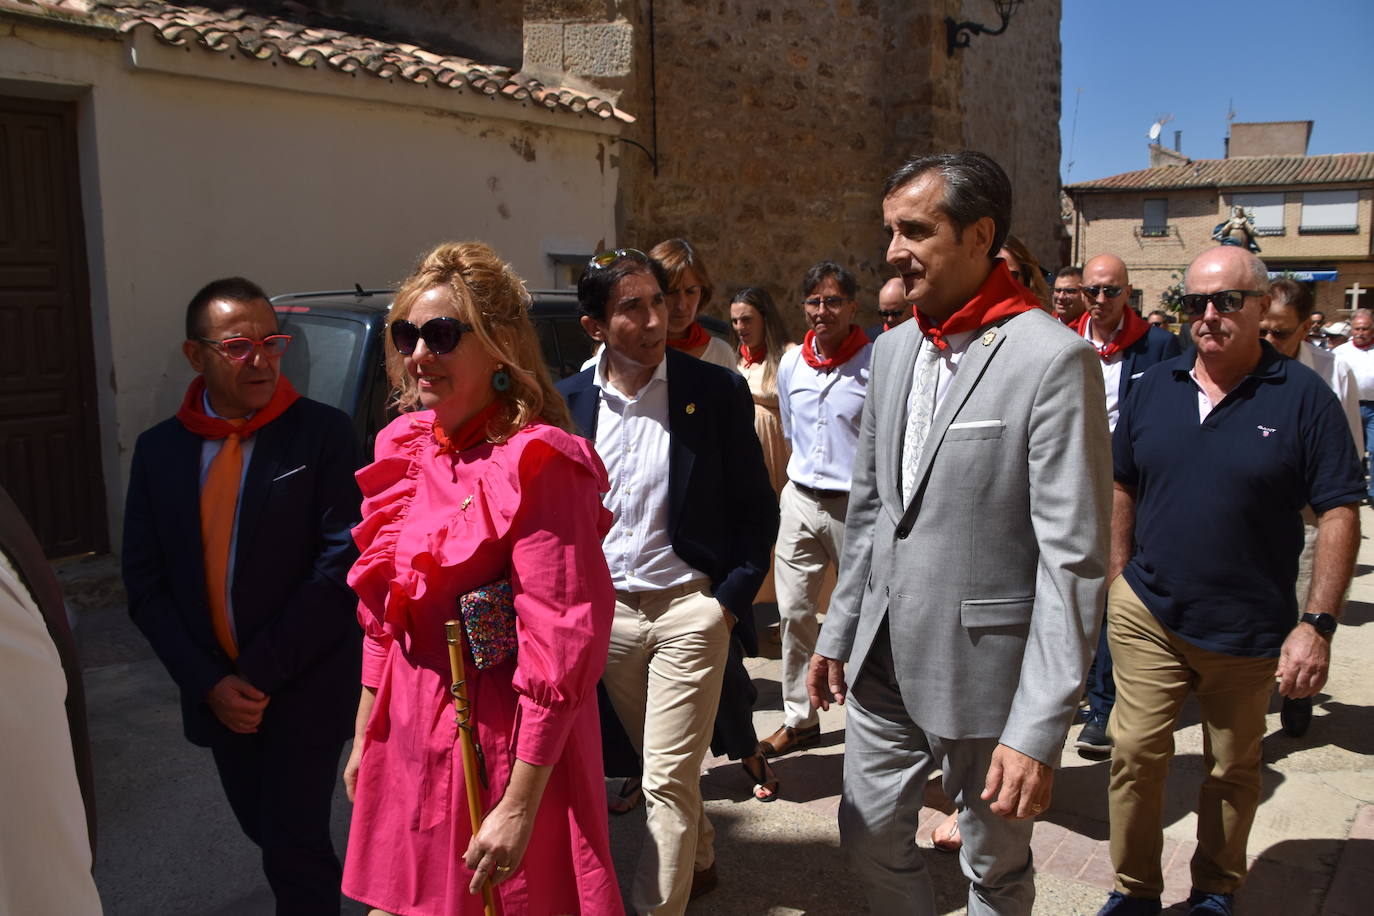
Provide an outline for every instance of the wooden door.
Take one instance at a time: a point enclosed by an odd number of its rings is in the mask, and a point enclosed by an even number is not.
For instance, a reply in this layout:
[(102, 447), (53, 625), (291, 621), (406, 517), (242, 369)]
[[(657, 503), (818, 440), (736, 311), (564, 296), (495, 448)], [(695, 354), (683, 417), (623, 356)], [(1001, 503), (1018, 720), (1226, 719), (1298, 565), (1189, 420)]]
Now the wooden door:
[(74, 103), (0, 97), (0, 481), (32, 525), (50, 557), (108, 549), (105, 502), (101, 466), (89, 295), (79, 194)]

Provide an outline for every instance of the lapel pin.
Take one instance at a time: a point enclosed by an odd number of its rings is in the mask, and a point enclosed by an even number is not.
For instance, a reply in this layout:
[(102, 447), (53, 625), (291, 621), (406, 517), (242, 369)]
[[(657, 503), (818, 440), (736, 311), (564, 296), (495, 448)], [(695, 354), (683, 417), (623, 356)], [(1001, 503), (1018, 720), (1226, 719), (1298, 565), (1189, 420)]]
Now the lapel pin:
[(460, 507), (460, 511), (465, 511), (471, 503), (473, 499), (473, 495), (467, 495), (463, 501)]
[(694, 414), (696, 410), (696, 406), (694, 402), (686, 404), (685, 413), (689, 415)]
[(981, 340), (983, 346), (986, 347), (990, 346), (996, 338), (996, 330), (988, 330), (983, 336)]

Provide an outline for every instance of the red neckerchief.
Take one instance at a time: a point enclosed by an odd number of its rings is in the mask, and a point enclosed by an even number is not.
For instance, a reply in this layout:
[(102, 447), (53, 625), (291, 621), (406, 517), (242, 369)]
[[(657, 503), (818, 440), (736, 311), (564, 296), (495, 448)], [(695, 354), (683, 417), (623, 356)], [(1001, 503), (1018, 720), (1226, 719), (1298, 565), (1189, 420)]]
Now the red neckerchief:
[[(1149, 331), (1149, 323), (1128, 306), (1124, 310), (1123, 322), (1111, 341), (1097, 348), (1103, 363), (1108, 362), (1115, 354), (1129, 348)], [(1091, 343), (1094, 342), (1088, 336), (1088, 323), (1091, 318), (1090, 312), (1085, 312), (1071, 327)]]
[(235, 432), (243, 440), (248, 439), (254, 432), (277, 418), (301, 396), (285, 376), (280, 376), (272, 398), (266, 406), (254, 413), (252, 417), (240, 425), (236, 425), (225, 419), (207, 414), (204, 409), (204, 396), (206, 384), (203, 376), (197, 376), (190, 384), (176, 417), (188, 431), (207, 439), (222, 439)]
[(767, 352), (767, 347), (766, 342), (756, 348), (750, 348), (743, 344), (739, 347), (740, 356), (743, 361), (746, 368), (762, 363), (766, 360)]
[(808, 365), (821, 372), (828, 373), (844, 364), (869, 342), (868, 337), (859, 326), (851, 324), (848, 334), (835, 354), (824, 360), (817, 356), (814, 344), (815, 334), (814, 330), (807, 331), (802, 346), (802, 355)]
[(988, 277), (973, 298), (961, 308), (937, 325), (915, 306), (914, 311), (920, 332), (941, 351), (948, 349), (947, 336), (980, 328), (988, 324), (1040, 307), (1032, 293), (1012, 277), (1005, 262), (998, 260)]
[(1361, 346), (1356, 342), (1352, 339), (1350, 341), (1355, 348), (1363, 351), (1369, 349), (1374, 346), (1374, 340), (1369, 345), (1365, 346)]
[(441, 454), (458, 454), (487, 440), (489, 423), (501, 409), (502, 403), (499, 398), (494, 398), (489, 404), (466, 421), (450, 436), (436, 420), (432, 427), (433, 434)]
[(677, 350), (690, 352), (704, 349), (709, 343), (711, 337), (699, 322), (694, 321), (688, 329), (686, 336), (679, 338), (667, 338), (667, 345)]

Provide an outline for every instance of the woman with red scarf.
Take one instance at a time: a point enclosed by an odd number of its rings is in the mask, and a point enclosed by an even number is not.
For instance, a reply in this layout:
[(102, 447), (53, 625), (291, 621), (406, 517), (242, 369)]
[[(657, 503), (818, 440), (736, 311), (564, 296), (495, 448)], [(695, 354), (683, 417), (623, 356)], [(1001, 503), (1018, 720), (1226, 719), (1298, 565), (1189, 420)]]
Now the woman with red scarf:
[(649, 257), (662, 264), (668, 276), (668, 283), (664, 290), (665, 303), (668, 308), (668, 346), (710, 363), (732, 370), (736, 369), (736, 355), (727, 343), (710, 335), (696, 319), (699, 311), (709, 305), (714, 288), (707, 270), (698, 252), (688, 241), (678, 238), (660, 242), (648, 252)]

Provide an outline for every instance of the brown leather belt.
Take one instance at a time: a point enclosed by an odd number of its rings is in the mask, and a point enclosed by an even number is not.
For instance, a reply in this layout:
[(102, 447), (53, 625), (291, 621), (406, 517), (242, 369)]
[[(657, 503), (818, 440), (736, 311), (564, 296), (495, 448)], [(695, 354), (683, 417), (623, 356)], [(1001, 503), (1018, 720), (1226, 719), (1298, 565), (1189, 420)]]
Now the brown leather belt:
[(799, 491), (817, 500), (824, 500), (845, 497), (849, 495), (848, 491), (832, 490), (826, 490), (814, 488), (792, 481), (793, 486)]

